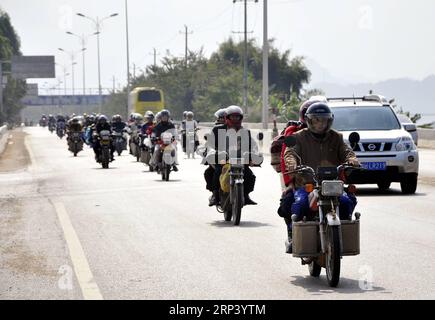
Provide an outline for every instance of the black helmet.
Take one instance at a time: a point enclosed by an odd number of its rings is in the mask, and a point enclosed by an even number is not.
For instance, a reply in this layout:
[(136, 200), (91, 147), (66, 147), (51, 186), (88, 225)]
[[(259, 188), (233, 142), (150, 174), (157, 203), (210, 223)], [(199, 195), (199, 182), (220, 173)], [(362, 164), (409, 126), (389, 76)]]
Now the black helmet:
[(160, 117), (161, 119), (165, 116), (167, 116), (168, 120), (166, 121), (169, 121), (171, 115), (169, 110), (164, 109), (164, 111), (163, 109), (160, 113)]
[(332, 112), (327, 103), (322, 102), (318, 102), (311, 105), (308, 109), (305, 115), (307, 123), (308, 129), (312, 132), (316, 134), (324, 134), (328, 132), (331, 128), (332, 124), (333, 124), (334, 116)]
[(97, 122), (101, 124), (109, 122), (108, 121), (108, 120), (107, 116), (103, 115), (100, 115), (97, 120)]
[(117, 123), (118, 123), (122, 122), (122, 118), (121, 115), (117, 114), (112, 117), (112, 122)]

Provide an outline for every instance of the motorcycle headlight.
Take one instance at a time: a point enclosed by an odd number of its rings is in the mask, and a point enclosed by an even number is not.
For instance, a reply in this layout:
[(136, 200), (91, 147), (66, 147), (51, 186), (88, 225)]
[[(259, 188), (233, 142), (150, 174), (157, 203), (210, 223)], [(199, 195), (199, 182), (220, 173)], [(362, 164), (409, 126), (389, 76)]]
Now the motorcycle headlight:
[(415, 145), (411, 137), (409, 137), (403, 136), (405, 137), (401, 137), (398, 142), (397, 142), (395, 147), (397, 151), (408, 151), (413, 150), (415, 149)]
[(343, 183), (342, 181), (334, 180), (327, 180), (322, 182), (322, 190), (321, 192), (323, 196), (340, 196), (343, 194), (344, 188)]

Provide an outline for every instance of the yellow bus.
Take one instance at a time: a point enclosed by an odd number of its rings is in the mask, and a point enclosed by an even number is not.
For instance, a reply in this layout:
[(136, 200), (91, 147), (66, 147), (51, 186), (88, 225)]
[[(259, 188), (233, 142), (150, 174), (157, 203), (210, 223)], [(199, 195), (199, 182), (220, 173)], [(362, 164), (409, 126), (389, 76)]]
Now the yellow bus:
[(164, 98), (163, 91), (159, 89), (147, 87), (137, 87), (132, 90), (129, 95), (129, 114), (134, 112), (139, 114), (144, 115), (147, 110), (152, 111), (154, 114), (164, 109)]

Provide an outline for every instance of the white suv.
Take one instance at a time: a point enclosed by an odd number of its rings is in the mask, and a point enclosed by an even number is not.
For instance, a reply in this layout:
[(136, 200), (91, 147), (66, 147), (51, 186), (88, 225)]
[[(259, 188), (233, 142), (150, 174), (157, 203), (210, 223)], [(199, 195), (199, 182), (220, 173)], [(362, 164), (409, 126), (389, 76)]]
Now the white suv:
[(380, 190), (387, 190), (392, 182), (400, 182), (402, 193), (407, 194), (414, 194), (417, 186), (419, 161), (417, 148), (411, 136), (400, 122), (394, 110), (384, 97), (377, 95), (371, 95), (358, 98), (327, 98), (328, 103), (334, 115), (333, 128), (342, 133), (346, 143), (351, 132), (358, 132), (360, 136), (360, 142), (354, 147), (354, 151), (363, 167), (367, 169), (363, 172), (352, 174), (349, 181), (355, 184), (377, 184)]

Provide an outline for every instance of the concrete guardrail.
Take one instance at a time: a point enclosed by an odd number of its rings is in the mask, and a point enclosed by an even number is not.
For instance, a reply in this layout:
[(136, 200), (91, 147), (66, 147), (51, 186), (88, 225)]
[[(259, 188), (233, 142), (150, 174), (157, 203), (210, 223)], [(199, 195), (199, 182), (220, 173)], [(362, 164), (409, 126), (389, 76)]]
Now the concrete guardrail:
[(7, 126), (4, 126), (0, 127), (0, 154), (2, 154), (7, 144), (8, 138), (8, 133)]

